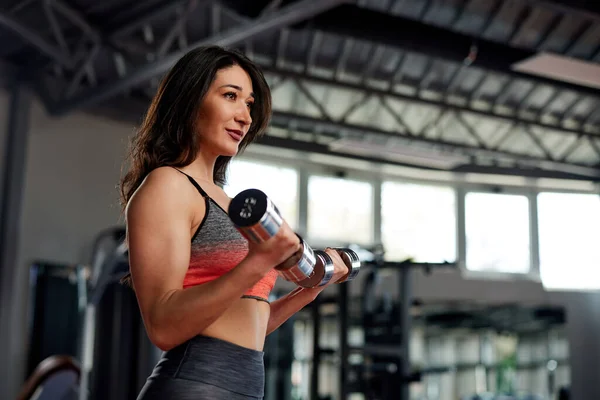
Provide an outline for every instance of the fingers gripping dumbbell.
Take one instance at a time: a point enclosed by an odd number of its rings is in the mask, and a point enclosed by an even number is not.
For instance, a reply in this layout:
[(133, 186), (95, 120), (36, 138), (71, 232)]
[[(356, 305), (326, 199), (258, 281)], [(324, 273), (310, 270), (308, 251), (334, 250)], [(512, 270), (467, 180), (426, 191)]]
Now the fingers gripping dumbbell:
[(360, 260), (356, 252), (350, 249), (346, 248), (333, 248), (340, 256), (349, 270), (347, 274), (336, 282), (341, 283), (353, 280), (358, 274), (360, 270), (361, 265)]
[[(262, 191), (255, 189), (249, 189), (241, 192), (232, 199), (229, 208), (229, 215), (232, 221), (244, 237), (253, 242), (263, 242), (276, 234), (283, 222), (283, 218), (275, 205)], [(325, 285), (330, 281), (334, 271), (333, 261), (325, 251), (312, 249), (299, 235), (301, 250), (275, 268), (283, 278), (304, 287), (313, 287)], [(336, 249), (351, 270), (343, 280), (352, 280), (356, 275), (360, 267), (358, 256), (351, 249)]]

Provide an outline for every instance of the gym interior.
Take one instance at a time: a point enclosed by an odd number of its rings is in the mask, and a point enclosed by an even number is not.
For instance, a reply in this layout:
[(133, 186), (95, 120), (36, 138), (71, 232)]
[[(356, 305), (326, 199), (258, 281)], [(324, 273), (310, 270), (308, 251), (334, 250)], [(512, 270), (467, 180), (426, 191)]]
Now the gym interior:
[[(239, 49), (262, 67), (272, 89), (274, 110), (267, 134), (232, 162), (224, 190), (231, 196), (251, 187), (267, 192), (291, 227), (315, 249), (336, 245), (353, 249), (360, 256), (361, 270), (353, 281), (330, 287), (267, 338), (265, 348), (266, 400), (342, 400), (600, 399), (600, 86), (600, 5), (593, 1), (535, 0), (142, 0), (5, 0), (0, 7), (0, 138), (2, 185), (0, 229), (0, 399), (134, 399), (161, 353), (147, 338), (133, 292), (118, 282), (129, 268), (117, 187), (130, 137), (136, 129), (163, 74), (191, 47), (212, 44)], [(271, 297), (275, 300), (295, 287), (279, 278)]]

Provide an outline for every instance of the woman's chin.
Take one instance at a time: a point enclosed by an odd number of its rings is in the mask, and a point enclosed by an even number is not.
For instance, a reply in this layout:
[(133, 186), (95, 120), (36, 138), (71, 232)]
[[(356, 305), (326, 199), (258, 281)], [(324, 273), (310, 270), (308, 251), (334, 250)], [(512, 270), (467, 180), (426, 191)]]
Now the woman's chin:
[(223, 156), (230, 157), (234, 157), (238, 152), (238, 146), (229, 146), (222, 148), (220, 154)]

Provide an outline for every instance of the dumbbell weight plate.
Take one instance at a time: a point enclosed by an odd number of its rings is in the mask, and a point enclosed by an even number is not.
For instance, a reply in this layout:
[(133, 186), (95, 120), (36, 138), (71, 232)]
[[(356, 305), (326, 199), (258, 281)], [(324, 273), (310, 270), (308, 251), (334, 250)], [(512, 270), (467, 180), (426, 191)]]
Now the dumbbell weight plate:
[(325, 251), (319, 250), (314, 250), (315, 262), (312, 274), (306, 279), (298, 282), (298, 286), (307, 288), (311, 288), (326, 285), (332, 278), (334, 271), (334, 266), (333, 261), (329, 255)]
[(274, 203), (262, 191), (255, 189), (248, 189), (241, 192), (233, 198), (229, 205), (228, 212), (230, 218), (244, 237), (248, 240), (259, 243), (267, 240), (276, 234), (283, 223), (282, 217)]
[(333, 248), (340, 256), (349, 270), (348, 274), (335, 283), (341, 283), (354, 280), (353, 279), (357, 276), (360, 271), (361, 264), (357, 253), (350, 249), (346, 248)]

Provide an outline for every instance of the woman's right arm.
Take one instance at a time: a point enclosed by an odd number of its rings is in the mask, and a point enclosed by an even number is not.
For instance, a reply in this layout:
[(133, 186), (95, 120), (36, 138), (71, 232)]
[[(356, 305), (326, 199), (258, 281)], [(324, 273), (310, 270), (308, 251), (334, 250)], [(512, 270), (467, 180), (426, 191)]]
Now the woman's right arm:
[(191, 240), (192, 220), (201, 221), (205, 210), (198, 214), (204, 202), (198, 200), (198, 194), (182, 175), (175, 171), (160, 169), (150, 174), (129, 202), (126, 212), (131, 277), (149, 339), (162, 350), (168, 350), (196, 335), (217, 320), (245, 291), (256, 283), (272, 268), (294, 253), (299, 247), (295, 234), (287, 227), (263, 245), (253, 246), (247, 256), (238, 266), (222, 276), (205, 284), (183, 289), (182, 284), (189, 265)]

